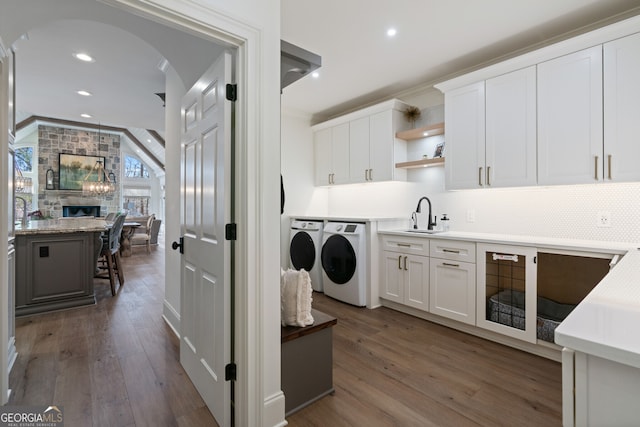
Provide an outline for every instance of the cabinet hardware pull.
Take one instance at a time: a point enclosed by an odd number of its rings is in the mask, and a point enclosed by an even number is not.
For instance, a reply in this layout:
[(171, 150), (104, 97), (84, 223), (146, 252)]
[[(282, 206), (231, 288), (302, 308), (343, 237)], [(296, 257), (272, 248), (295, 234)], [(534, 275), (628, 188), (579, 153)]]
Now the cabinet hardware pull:
[(484, 185), (482, 183), (482, 169), (484, 168), (480, 167), (479, 166), (478, 178), (478, 182), (479, 186), (480, 186)]
[(608, 179), (611, 180), (612, 178), (612, 173), (611, 169), (612, 165), (612, 156), (610, 153), (608, 156)]
[(365, 169), (365, 175), (364, 173), (365, 177), (365, 181), (368, 181), (369, 180), (368, 175), (368, 169)]
[(457, 268), (461, 266), (459, 264), (455, 264), (443, 262), (444, 267), (445, 266), (455, 267)]
[(405, 271), (408, 270), (407, 265), (407, 258), (409, 257), (405, 256), (404, 259), (404, 269)]
[(373, 181), (372, 174), (372, 169), (369, 169), (369, 180), (372, 181)]
[(490, 171), (491, 167), (489, 166), (487, 166), (486, 180), (487, 186), (488, 186), (492, 185), (490, 183)]
[(331, 184), (334, 184), (335, 183), (335, 179), (333, 178), (335, 178), (335, 174), (333, 172), (331, 175)]
[(594, 170), (595, 180), (598, 180), (598, 162), (599, 156), (596, 155), (595, 158), (594, 166)]
[(458, 254), (461, 252), (458, 250), (453, 250), (444, 248), (443, 250), (442, 248), (442, 252), (453, 253)]
[(400, 270), (402, 269), (401, 262), (402, 257), (400, 254), (398, 257), (398, 269)]
[(412, 245), (410, 244), (398, 242), (397, 245), (398, 246), (406, 247), (410, 247)]

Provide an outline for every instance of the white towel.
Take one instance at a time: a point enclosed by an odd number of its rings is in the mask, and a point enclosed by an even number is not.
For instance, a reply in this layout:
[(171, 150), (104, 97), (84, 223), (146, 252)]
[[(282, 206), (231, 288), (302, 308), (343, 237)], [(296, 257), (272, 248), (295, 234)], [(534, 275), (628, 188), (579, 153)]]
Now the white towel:
[(285, 271), (281, 269), (281, 322), (283, 327), (289, 325), (302, 327), (314, 324), (314, 320), (311, 314), (312, 292), (311, 280), (308, 273), (303, 268), (299, 271), (291, 269)]

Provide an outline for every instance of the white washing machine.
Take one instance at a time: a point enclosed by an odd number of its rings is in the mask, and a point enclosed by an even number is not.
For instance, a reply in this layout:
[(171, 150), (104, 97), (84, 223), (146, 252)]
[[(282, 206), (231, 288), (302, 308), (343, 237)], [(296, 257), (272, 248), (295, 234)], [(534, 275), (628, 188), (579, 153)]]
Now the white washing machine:
[(366, 243), (365, 224), (359, 223), (330, 222), (325, 225), (321, 257), (324, 291), (325, 295), (356, 306), (366, 306)]
[(292, 219), (290, 231), (290, 266), (297, 270), (303, 269), (309, 273), (313, 290), (319, 292), (323, 292), (323, 287), (320, 258), (320, 253), (323, 241), (323, 221), (312, 221)]

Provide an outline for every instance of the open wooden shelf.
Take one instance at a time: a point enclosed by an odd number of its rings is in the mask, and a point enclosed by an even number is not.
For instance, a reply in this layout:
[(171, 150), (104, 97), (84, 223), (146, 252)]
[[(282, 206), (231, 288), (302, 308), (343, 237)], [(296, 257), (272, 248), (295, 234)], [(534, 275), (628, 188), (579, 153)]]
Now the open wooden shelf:
[(408, 141), (438, 135), (444, 134), (444, 122), (422, 127), (399, 132), (396, 133), (396, 138)]
[(397, 163), (395, 165), (396, 168), (402, 168), (406, 169), (415, 168), (437, 166), (444, 165), (445, 159), (444, 157), (439, 157), (437, 158), (423, 159), (412, 161)]

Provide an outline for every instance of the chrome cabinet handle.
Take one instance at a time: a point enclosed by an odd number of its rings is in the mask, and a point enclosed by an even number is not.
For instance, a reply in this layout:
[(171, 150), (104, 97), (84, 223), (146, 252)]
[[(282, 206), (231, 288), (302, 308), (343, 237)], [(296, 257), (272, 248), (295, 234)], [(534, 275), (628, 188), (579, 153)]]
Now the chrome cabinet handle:
[(612, 178), (612, 169), (611, 171), (612, 165), (612, 156), (610, 153), (608, 156), (608, 179), (611, 180)]
[(461, 252), (458, 250), (454, 250), (443, 248), (442, 251), (443, 252), (459, 254)]
[(372, 174), (372, 169), (367, 170), (369, 171), (369, 180), (372, 181), (373, 181)]
[(490, 186), (490, 173), (491, 167), (489, 166), (487, 166), (486, 180), (487, 186)]
[(402, 269), (401, 262), (402, 256), (400, 256), (402, 255), (398, 256), (398, 269), (400, 270)]
[(411, 246), (410, 244), (398, 242), (397, 245), (398, 246), (406, 247), (410, 247)]
[(459, 268), (461, 266), (458, 264), (454, 264), (443, 262), (443, 265), (446, 266)]
[(368, 169), (365, 169), (365, 174), (364, 172), (365, 177), (365, 181), (369, 181), (368, 173)]
[(595, 158), (594, 166), (594, 170), (595, 180), (597, 180), (599, 179), (598, 174), (598, 162), (599, 156), (596, 155)]
[(482, 171), (483, 167), (479, 167), (478, 178), (478, 182), (479, 186), (480, 186), (484, 185), (482, 183)]
[(407, 258), (409, 257), (405, 256), (404, 259), (404, 269), (405, 271), (408, 270), (407, 265)]

